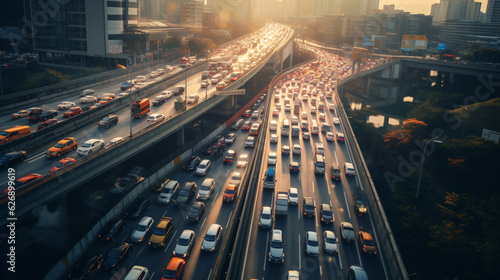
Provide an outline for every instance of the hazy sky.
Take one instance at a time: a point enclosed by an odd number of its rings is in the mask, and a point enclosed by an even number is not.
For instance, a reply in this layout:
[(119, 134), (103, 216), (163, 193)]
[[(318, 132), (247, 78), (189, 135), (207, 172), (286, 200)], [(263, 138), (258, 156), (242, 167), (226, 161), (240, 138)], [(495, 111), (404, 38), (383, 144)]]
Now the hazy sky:
[[(379, 0), (380, 9), (382, 9), (384, 5), (395, 4), (396, 9), (401, 9), (406, 12), (417, 13), (421, 13), (429, 15), (430, 13), (431, 5), (435, 3), (439, 3), (441, 0)], [(485, 12), (487, 4), (487, 0), (476, 0), (476, 2), (482, 2), (481, 8), (481, 12)]]

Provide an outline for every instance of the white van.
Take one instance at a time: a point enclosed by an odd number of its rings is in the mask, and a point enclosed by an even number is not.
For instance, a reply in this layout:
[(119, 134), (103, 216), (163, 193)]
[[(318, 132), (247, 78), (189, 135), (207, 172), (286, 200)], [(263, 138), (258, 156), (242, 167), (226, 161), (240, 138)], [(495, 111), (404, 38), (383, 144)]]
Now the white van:
[(311, 133), (311, 134), (315, 134), (318, 135), (319, 133), (319, 127), (316, 121), (317, 120), (312, 120)]
[(290, 123), (289, 119), (284, 119), (283, 122), (281, 131), (281, 135), (285, 136), (289, 136), (290, 130)]
[(325, 150), (324, 147), (322, 143), (316, 143), (315, 146), (315, 153), (317, 154), (324, 155)]

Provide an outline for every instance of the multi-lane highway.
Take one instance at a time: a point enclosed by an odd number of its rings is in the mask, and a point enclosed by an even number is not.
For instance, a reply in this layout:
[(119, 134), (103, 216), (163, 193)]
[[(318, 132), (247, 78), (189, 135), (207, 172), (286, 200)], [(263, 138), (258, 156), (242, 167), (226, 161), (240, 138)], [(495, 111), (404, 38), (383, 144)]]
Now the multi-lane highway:
[[(298, 71), (280, 84), (286, 85), (293, 78), (297, 80), (301, 93), (303, 87), (307, 88), (308, 99), (299, 94), (300, 112), (306, 112), (304, 116), (283, 109), (285, 98), (293, 99), (288, 87), (283, 88), (279, 87), (278, 98), (272, 101), (271, 111), (278, 110), (279, 115), (271, 114), (268, 121), (278, 121), (278, 131), (267, 133), (262, 167), (260, 171), (261, 177), (264, 178), (268, 167), (267, 155), (272, 152), (279, 154), (276, 165), (276, 186), (274, 190), (263, 189), (263, 181), (259, 184), (253, 210), (253, 217), (251, 223), (251, 231), (247, 240), (244, 265), (244, 272), (241, 279), (285, 279), (289, 270), (299, 270), (302, 279), (347, 279), (347, 272), (350, 266), (357, 265), (364, 268), (370, 279), (387, 279), (379, 252), (374, 257), (362, 254), (357, 239), (357, 233), (361, 230), (373, 234), (370, 214), (359, 215), (354, 209), (352, 195), (355, 187), (359, 187), (359, 182), (356, 177), (347, 177), (343, 171), (344, 162), (351, 162), (348, 139), (346, 143), (327, 141), (324, 133), (312, 134), (310, 140), (304, 140), (302, 128), (299, 137), (281, 136), (282, 122), (295, 116), (300, 120), (308, 120), (310, 133), (312, 121), (328, 123), (333, 129), (333, 134), (343, 131), (343, 124), (334, 124), (335, 111), (328, 111), (328, 103), (332, 103), (332, 99), (328, 98), (323, 102), (317, 94), (317, 102), (326, 103), (325, 110), (320, 110), (316, 113), (311, 113), (311, 100), (317, 88), (310, 83), (305, 82), (305, 73)], [(275, 209), (276, 192), (281, 191), (288, 192), (289, 188), (297, 188), (299, 192), (299, 204), (294, 206), (290, 205), (286, 216), (273, 215), (272, 229), (259, 228), (259, 217), (262, 207), (269, 206)], [(284, 263), (272, 263), (268, 261), (269, 245), (273, 228), (282, 230), (285, 246), (285, 254)], [(337, 57), (323, 53), (322, 65), (315, 73), (310, 71), (308, 75), (332, 74), (337, 73), (343, 69), (348, 70)], [(325, 149), (326, 166), (325, 175), (315, 175), (314, 169), (315, 143), (322, 143)], [(305, 235), (307, 231), (316, 232), (319, 239), (320, 253), (316, 258), (306, 255)], [(323, 236), (325, 230), (333, 231), (338, 239), (338, 254), (325, 254)], [(340, 227), (341, 222), (349, 222), (354, 226), (357, 241), (350, 243), (342, 241)], [(334, 214), (334, 223), (326, 225), (320, 222), (320, 204), (330, 204)], [(316, 215), (311, 218), (303, 215), (303, 197), (312, 197), (316, 205)], [(339, 181), (332, 181), (329, 167), (333, 163), (341, 168), (343, 178)], [(298, 143), (301, 147), (301, 154), (282, 155), (282, 146), (287, 145), (292, 147)], [(290, 161), (300, 162), (300, 173), (290, 173)], [(270, 143), (269, 135), (276, 132), (279, 138), (277, 143)], [(319, 119), (319, 113), (325, 114), (325, 122)], [(323, 76), (322, 81), (328, 82), (328, 78)], [(276, 106), (277, 102), (282, 105), (280, 109)]]
[[(145, 118), (141, 119), (131, 119), (130, 108), (128, 107), (116, 112), (111, 112), (118, 116), (119, 120), (118, 124), (107, 129), (98, 127), (97, 124), (91, 124), (82, 129), (67, 134), (66, 137), (73, 137), (77, 139), (80, 145), (90, 139), (103, 139), (105, 144), (117, 137), (125, 137), (130, 135), (131, 126), (133, 131), (138, 131), (149, 125)], [(30, 154), (25, 162), (15, 165), (17, 179), (32, 173), (44, 175), (61, 159), (65, 157), (69, 157), (78, 160), (79, 157), (75, 150), (55, 159), (47, 158), (45, 154), (48, 149), (58, 141), (40, 148)], [(239, 63), (239, 65), (255, 66), (259, 60), (269, 53), (278, 42), (278, 35), (282, 40), (286, 33), (284, 27), (269, 25), (263, 32), (268, 29), (273, 31), (276, 38), (270, 37), (266, 40), (254, 45), (255, 48), (249, 48), (249, 52), (239, 55), (237, 60), (232, 57), (234, 63)], [(212, 84), (206, 89), (200, 87), (201, 81), (201, 71), (187, 78), (187, 96), (194, 94), (198, 94), (201, 98), (200, 103), (204, 99), (205, 95), (209, 95), (216, 90), (216, 85)], [(171, 115), (175, 114), (174, 101), (175, 97), (168, 99), (164, 104), (157, 106), (151, 106), (150, 115), (155, 114), (162, 114), (167, 117)], [(29, 122), (26, 118), (12, 121), (9, 116), (2, 116), (0, 119), (0, 126), (8, 124), (8, 126), (28, 124)], [(45, 104), (39, 107), (47, 109), (56, 109), (59, 102), (68, 101), (78, 103), (79, 96), (72, 99), (65, 99), (57, 102)], [(117, 93), (119, 85), (109, 85), (111, 86), (98, 89), (99, 94), (106, 92)], [(185, 85), (184, 80), (175, 85), (170, 85), (163, 90), (169, 90), (173, 88), (177, 85)], [(0, 177), (7, 178), (7, 170), (4, 169), (0, 171)], [(150, 102), (157, 95), (161, 94), (161, 91), (150, 96)], [(157, 82), (153, 78), (143, 83), (145, 84)], [(5, 186), (5, 182), (0, 181), (0, 186)], [(254, 33), (250, 41), (256, 40)], [(62, 118), (62, 111), (57, 118)], [(249, 61), (253, 57), (252, 63)], [(227, 76), (231, 75), (230, 71)]]
[[(185, 182), (195, 182), (199, 188), (205, 178), (215, 178), (215, 189), (210, 199), (204, 202), (206, 209), (198, 223), (190, 224), (186, 222), (187, 208), (179, 207), (173, 203), (166, 205), (157, 204), (158, 193), (148, 193), (147, 197), (151, 200), (151, 208), (143, 214), (152, 217), (155, 221), (155, 225), (163, 217), (172, 217), (174, 226), (174, 233), (164, 248), (152, 248), (148, 246), (148, 241), (151, 234), (141, 243), (134, 243), (131, 255), (127, 257), (119, 269), (109, 271), (102, 269), (98, 270), (90, 279), (121, 279), (135, 265), (140, 265), (148, 268), (149, 272), (155, 275), (150, 279), (160, 279), (161, 272), (166, 266), (171, 258), (177, 240), (185, 229), (193, 230), (195, 234), (195, 242), (190, 255), (187, 260), (183, 279), (210, 279), (212, 274), (220, 247), (213, 253), (206, 253), (201, 251), (201, 244), (207, 230), (212, 223), (222, 225), (224, 237), (230, 220), (234, 212), (234, 202), (223, 202), (223, 192), (234, 172), (239, 172), (243, 178), (247, 171), (247, 167), (237, 167), (236, 161), (232, 164), (224, 164), (223, 157), (214, 155), (208, 156), (200, 154), (201, 159), (209, 159), (211, 163), (211, 168), (205, 176), (201, 177), (196, 175), (193, 171), (189, 172), (184, 171), (179, 168), (170, 174), (169, 179), (178, 181), (181, 185)], [(130, 235), (140, 219), (127, 220), (127, 225), (120, 235), (116, 238), (114, 243), (97, 243), (89, 250), (87, 255), (103, 254), (104, 258), (116, 242), (130, 242)], [(250, 162), (255, 149), (245, 149), (243, 145), (249, 132), (240, 130), (236, 131), (228, 131), (236, 134), (235, 142), (227, 146), (226, 150), (236, 150), (238, 159), (241, 154), (248, 154)], [(196, 195), (188, 205), (190, 206), (196, 199)]]

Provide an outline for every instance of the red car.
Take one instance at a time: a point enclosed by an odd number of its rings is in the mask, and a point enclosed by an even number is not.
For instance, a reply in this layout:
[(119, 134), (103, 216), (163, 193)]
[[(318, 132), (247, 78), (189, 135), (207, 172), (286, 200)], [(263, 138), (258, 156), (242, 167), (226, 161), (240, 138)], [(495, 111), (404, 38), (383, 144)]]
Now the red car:
[(345, 142), (345, 137), (343, 133), (338, 133), (336, 134), (337, 138), (337, 142)]
[(228, 184), (225, 191), (224, 192), (223, 197), (223, 201), (226, 202), (233, 202), (236, 197), (238, 189), (238, 186), (234, 184)]
[(161, 280), (174, 280), (181, 279), (184, 271), (184, 267), (186, 262), (185, 260), (177, 257), (173, 257), (169, 262), (166, 268), (162, 270), (162, 275)]
[(250, 116), (252, 112), (251, 110), (246, 110), (243, 114), (242, 116), (245, 117), (250, 117)]
[[(35, 173), (31, 173), (31, 174), (25, 176), (15, 181), (15, 182), (13, 186), (16, 190), (17, 189), (22, 186), (38, 179), (43, 177), (43, 175)], [(7, 188), (1, 193), (5, 194), (9, 192), (9, 189)]]
[(73, 164), (76, 160), (72, 158), (64, 158), (60, 160), (55, 166), (50, 169), (49, 173), (55, 172), (71, 164)]
[(82, 109), (79, 107), (73, 107), (71, 108), (63, 114), (63, 118), (64, 117), (68, 118), (79, 114), (82, 113)]
[(47, 127), (52, 125), (58, 123), (58, 120), (56, 119), (51, 119), (44, 121), (39, 123), (39, 124), (36, 130), (40, 130)]

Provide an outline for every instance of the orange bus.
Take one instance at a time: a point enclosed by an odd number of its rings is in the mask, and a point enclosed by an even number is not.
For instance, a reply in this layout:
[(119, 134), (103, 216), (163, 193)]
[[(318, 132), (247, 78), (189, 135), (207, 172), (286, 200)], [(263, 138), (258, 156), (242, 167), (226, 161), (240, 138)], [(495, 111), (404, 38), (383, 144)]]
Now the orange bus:
[(133, 102), (132, 107), (132, 117), (137, 118), (141, 118), (145, 116), (147, 116), (148, 112), (150, 112), (150, 104), (149, 99), (145, 98), (144, 99)]

